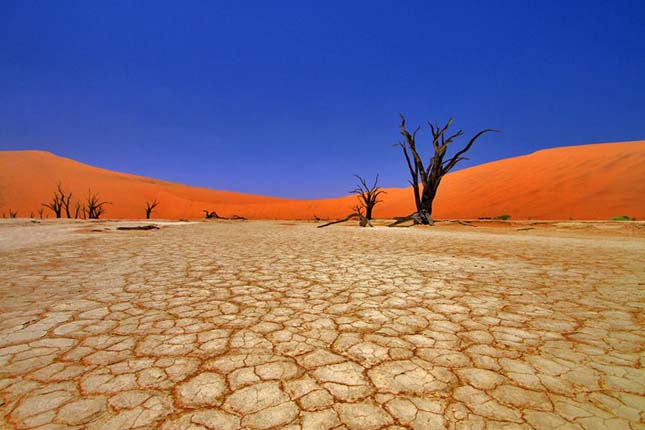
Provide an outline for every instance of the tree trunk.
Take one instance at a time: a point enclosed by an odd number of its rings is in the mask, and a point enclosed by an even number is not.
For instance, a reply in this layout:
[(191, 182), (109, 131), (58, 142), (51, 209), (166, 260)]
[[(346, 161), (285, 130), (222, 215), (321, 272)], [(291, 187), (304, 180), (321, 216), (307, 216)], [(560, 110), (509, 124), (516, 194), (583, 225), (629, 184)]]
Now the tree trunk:
[(367, 207), (366, 208), (366, 213), (365, 217), (367, 220), (371, 220), (372, 218), (372, 216), (373, 206), (369, 206)]
[(421, 198), (421, 207), (418, 212), (419, 222), (426, 225), (433, 225), (432, 216), (433, 203), (436, 193), (436, 189), (434, 189), (430, 186), (424, 187)]
[(417, 185), (413, 184), (413, 190), (415, 199), (415, 203), (417, 211), (419, 211), (423, 208), (421, 208), (421, 204), (419, 188), (418, 183)]

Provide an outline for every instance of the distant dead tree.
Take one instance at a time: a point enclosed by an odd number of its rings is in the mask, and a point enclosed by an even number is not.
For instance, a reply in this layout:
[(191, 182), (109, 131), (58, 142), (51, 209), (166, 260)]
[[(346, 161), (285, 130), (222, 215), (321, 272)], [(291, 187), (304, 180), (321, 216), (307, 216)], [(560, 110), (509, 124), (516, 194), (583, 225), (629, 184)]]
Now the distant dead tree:
[(13, 211), (12, 209), (9, 209), (9, 218), (16, 218), (17, 216), (17, 211)]
[(365, 179), (358, 175), (354, 175), (359, 181), (356, 187), (349, 193), (357, 195), (362, 208), (366, 209), (364, 217), (371, 221), (374, 206), (381, 201), (377, 197), (385, 192), (378, 185), (379, 174), (377, 174), (374, 182), (370, 187)]
[(233, 220), (246, 220), (248, 219), (244, 217), (239, 215), (233, 215), (232, 217), (228, 218), (218, 215), (216, 211), (209, 212), (208, 210), (203, 210), (206, 219), (212, 219)]
[(42, 203), (42, 206), (46, 207), (52, 210), (57, 218), (61, 218), (62, 208), (63, 210), (63, 204), (61, 199), (57, 191), (56, 191), (53, 196), (50, 202), (48, 203)]
[[(352, 208), (353, 212), (346, 216), (345, 218), (323, 224), (316, 228), (322, 228), (347, 221), (353, 218), (359, 218), (359, 225), (362, 227), (368, 226), (373, 227), (371, 223), (372, 215), (374, 206), (381, 201), (378, 199), (379, 195), (385, 193), (378, 185), (378, 181), (379, 175), (377, 174), (374, 183), (370, 186), (364, 178), (358, 175), (354, 175), (358, 180), (357, 186), (348, 193), (357, 195), (360, 204)], [(365, 209), (365, 214), (363, 214), (363, 209)], [(320, 219), (316, 217), (318, 221)]]
[(205, 214), (205, 218), (208, 219), (221, 219), (221, 218), (216, 212), (216, 211), (209, 212), (208, 210), (203, 210), (203, 211)]
[(99, 219), (101, 215), (105, 212), (105, 206), (111, 202), (101, 201), (98, 193), (92, 193), (90, 188), (88, 191), (88, 196), (85, 204), (87, 212), (87, 217), (90, 219)]
[(67, 218), (71, 218), (70, 208), (70, 204), (72, 195), (72, 193), (65, 194), (62, 188), (60, 181), (58, 184), (57, 191), (60, 197), (60, 199), (62, 206), (65, 211)]
[(75, 219), (78, 219), (83, 213), (83, 219), (85, 216), (84, 217), (85, 211), (85, 205), (77, 201), (75, 205), (74, 216)]
[(420, 129), (418, 126), (411, 134), (406, 128), (406, 117), (400, 113), (401, 122), (400, 131), (406, 142), (400, 142), (396, 145), (401, 147), (411, 176), (410, 184), (413, 188), (416, 208), (416, 212), (406, 217), (402, 217), (389, 226), (395, 226), (409, 220), (422, 224), (432, 224), (432, 218), (433, 202), (442, 179), (448, 173), (461, 161), (469, 159), (463, 156), (483, 134), (490, 132), (496, 132), (500, 130), (488, 129), (481, 130), (471, 138), (468, 144), (444, 162), (448, 146), (465, 133), (461, 130), (449, 136), (445, 135), (454, 120), (451, 116), (445, 126), (440, 127), (438, 123), (434, 124), (428, 121), (433, 138), (432, 142), (434, 150), (434, 154), (425, 165), (417, 149), (416, 142), (416, 136)]
[(38, 210), (38, 214), (40, 219), (43, 219), (43, 215), (44, 209), (45, 208), (41, 207)]
[(145, 211), (146, 215), (146, 219), (150, 219), (151, 214), (153, 210), (157, 207), (159, 203), (156, 198), (151, 202), (146, 202), (146, 206)]
[(70, 207), (72, 193), (66, 193), (63, 191), (61, 182), (59, 181), (57, 184), (57, 188), (53, 195), (52, 200), (48, 203), (43, 203), (42, 206), (46, 207), (52, 210), (55, 214), (57, 218), (61, 218), (63, 210), (65, 210), (65, 214), (67, 218), (71, 218)]

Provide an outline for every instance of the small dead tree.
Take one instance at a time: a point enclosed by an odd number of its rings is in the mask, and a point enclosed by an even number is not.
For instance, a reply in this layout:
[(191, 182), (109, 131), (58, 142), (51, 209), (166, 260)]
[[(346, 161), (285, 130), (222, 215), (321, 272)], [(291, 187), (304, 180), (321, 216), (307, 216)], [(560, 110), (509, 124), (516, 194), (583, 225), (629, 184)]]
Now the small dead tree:
[(17, 211), (13, 211), (12, 209), (9, 209), (9, 218), (17, 218)]
[(55, 192), (50, 202), (48, 203), (42, 203), (42, 206), (46, 207), (52, 210), (57, 218), (61, 218), (62, 208), (63, 210), (63, 204), (58, 193), (59, 192)]
[(151, 214), (153, 210), (157, 207), (159, 203), (156, 198), (151, 202), (146, 202), (146, 206), (145, 211), (146, 215), (146, 219), (150, 219)]
[(355, 211), (351, 213), (344, 218), (339, 220), (333, 221), (317, 226), (317, 228), (323, 228), (331, 225), (340, 223), (345, 222), (353, 218), (359, 218), (359, 225), (362, 227), (367, 227), (365, 226), (373, 227), (371, 220), (364, 215), (362, 211), (364, 207), (358, 205), (352, 208)]
[(216, 212), (216, 211), (209, 212), (208, 210), (203, 210), (203, 211), (205, 214), (205, 218), (208, 219), (221, 219), (221, 218)]
[(45, 208), (41, 207), (38, 210), (38, 214), (40, 219), (43, 219), (43, 215), (44, 209)]
[(81, 205), (81, 203), (77, 201), (75, 205), (74, 215), (74, 219), (78, 219), (81, 215), (81, 214), (85, 212), (85, 206), (83, 205)]
[(211, 219), (232, 220), (248, 220), (245, 217), (238, 215), (235, 214), (229, 218), (218, 215), (216, 211), (212, 211), (210, 212), (207, 210), (203, 210), (206, 219)]
[(70, 205), (72, 194), (70, 191), (67, 195), (63, 190), (60, 181), (57, 186), (57, 190), (62, 206), (65, 211), (67, 218), (71, 218), (70, 207)]
[(438, 123), (434, 124), (428, 121), (431, 131), (434, 154), (425, 165), (416, 147), (416, 136), (420, 129), (418, 126), (411, 134), (406, 128), (406, 118), (400, 113), (401, 122), (400, 131), (406, 141), (396, 144), (401, 147), (411, 176), (410, 184), (413, 188), (416, 208), (416, 212), (409, 216), (400, 218), (389, 226), (394, 226), (410, 220), (423, 224), (432, 224), (432, 218), (433, 202), (442, 179), (448, 173), (461, 161), (469, 159), (463, 156), (473, 145), (478, 138), (489, 132), (497, 132), (500, 130), (488, 129), (481, 130), (472, 137), (465, 147), (458, 151), (451, 157), (445, 160), (448, 148), (455, 140), (464, 134), (462, 130), (446, 137), (447, 130), (453, 124), (453, 117), (441, 128)]
[(358, 180), (359, 182), (356, 187), (350, 191), (350, 194), (356, 194), (360, 203), (359, 208), (365, 208), (365, 213), (364, 217), (370, 220), (372, 219), (373, 209), (377, 203), (382, 202), (378, 198), (380, 194), (386, 193), (378, 185), (379, 174), (378, 173), (372, 186), (368, 185), (365, 179), (358, 175), (354, 175)]
[(60, 180), (57, 184), (57, 188), (52, 199), (49, 203), (43, 203), (42, 205), (52, 210), (55, 214), (57, 219), (62, 217), (63, 210), (65, 210), (65, 214), (67, 218), (71, 218), (70, 207), (72, 192), (66, 194), (63, 190)]
[[(354, 175), (359, 181), (356, 187), (348, 193), (357, 195), (359, 204), (353, 207), (352, 206), (353, 212), (346, 216), (345, 218), (334, 221), (328, 222), (317, 227), (318, 228), (322, 228), (347, 221), (353, 218), (359, 218), (359, 225), (362, 227), (373, 227), (371, 220), (374, 206), (381, 201), (378, 198), (380, 194), (386, 193), (378, 185), (378, 180), (379, 176), (377, 173), (374, 183), (370, 186), (364, 178), (358, 175)], [(317, 216), (315, 220), (320, 220)], [(363, 209), (365, 210), (365, 214), (363, 214)]]
[(101, 215), (105, 212), (105, 206), (111, 202), (101, 201), (98, 193), (92, 193), (90, 188), (88, 191), (88, 196), (85, 204), (87, 212), (87, 217), (90, 219), (99, 219)]
[(363, 215), (363, 207), (361, 206), (357, 206), (354, 208), (359, 218), (359, 225), (362, 227), (367, 227), (365, 226), (373, 227), (372, 222), (371, 224), (371, 219), (366, 217), (366, 215)]

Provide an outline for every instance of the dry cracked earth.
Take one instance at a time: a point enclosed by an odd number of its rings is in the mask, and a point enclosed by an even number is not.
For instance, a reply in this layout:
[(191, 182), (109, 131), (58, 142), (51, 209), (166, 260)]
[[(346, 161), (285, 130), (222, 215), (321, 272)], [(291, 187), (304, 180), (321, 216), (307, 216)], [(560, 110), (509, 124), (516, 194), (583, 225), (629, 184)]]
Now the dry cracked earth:
[(114, 231), (109, 224), (45, 224), (0, 224), (0, 228), (0, 326), (0, 427), (5, 429), (172, 430), (297, 429), (371, 430), (422, 429), (644, 429), (645, 411), (644, 331), (645, 281), (645, 234), (603, 234), (532, 230), (456, 228), (361, 229), (342, 225), (317, 230), (311, 223), (223, 222), (169, 225), (155, 231)]

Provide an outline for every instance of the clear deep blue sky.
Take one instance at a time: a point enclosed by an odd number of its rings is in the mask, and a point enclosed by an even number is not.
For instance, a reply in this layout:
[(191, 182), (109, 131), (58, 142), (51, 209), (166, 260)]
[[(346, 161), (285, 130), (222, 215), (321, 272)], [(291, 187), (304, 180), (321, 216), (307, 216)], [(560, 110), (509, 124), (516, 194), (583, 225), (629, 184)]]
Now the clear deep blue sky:
[[(464, 167), (549, 147), (645, 138), (645, 1), (289, 1), (173, 1), (0, 1), (0, 6), (0, 150), (42, 149), (100, 167), (211, 188), (300, 198), (342, 195), (353, 187), (353, 173), (369, 176), (380, 173), (385, 186), (406, 186), (408, 177), (400, 150), (391, 146), (398, 141), (398, 112), (406, 113), (411, 124), (446, 120), (454, 114), (456, 128), (463, 128), (467, 137), (483, 127), (501, 128), (505, 133), (482, 138)], [(419, 141), (427, 143), (428, 129), (424, 128)]]

